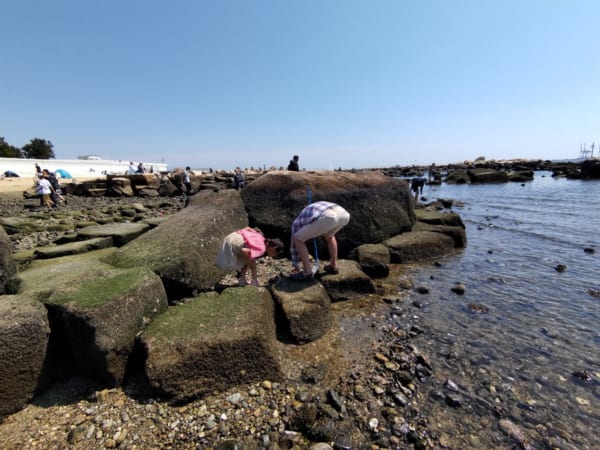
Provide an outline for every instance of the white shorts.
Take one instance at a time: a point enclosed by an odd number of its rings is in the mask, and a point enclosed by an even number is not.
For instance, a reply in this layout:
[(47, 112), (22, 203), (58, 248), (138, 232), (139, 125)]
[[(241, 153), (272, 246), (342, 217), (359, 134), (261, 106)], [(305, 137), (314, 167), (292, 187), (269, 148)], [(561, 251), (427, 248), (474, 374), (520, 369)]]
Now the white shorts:
[(318, 219), (302, 228), (293, 236), (305, 242), (310, 239), (320, 236), (330, 237), (334, 235), (342, 228), (348, 224), (350, 219), (350, 214), (345, 209), (338, 205), (333, 206), (333, 207), (326, 209)]

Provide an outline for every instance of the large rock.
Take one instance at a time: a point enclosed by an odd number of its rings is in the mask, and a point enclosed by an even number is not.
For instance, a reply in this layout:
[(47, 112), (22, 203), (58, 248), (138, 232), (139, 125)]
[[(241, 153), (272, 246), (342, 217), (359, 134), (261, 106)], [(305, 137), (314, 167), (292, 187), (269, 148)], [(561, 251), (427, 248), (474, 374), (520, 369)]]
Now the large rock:
[[(364, 243), (377, 243), (395, 235), (410, 230), (415, 220), (413, 204), (406, 181), (388, 177), (379, 172), (369, 171), (354, 173), (330, 171), (316, 172), (300, 172), (278, 171), (268, 173), (258, 178), (241, 191), (244, 204), (248, 212), (250, 223), (262, 229), (267, 237), (278, 237), (289, 243), (291, 235), (291, 224), (303, 208), (308, 204), (307, 187), (311, 189), (312, 201), (326, 200), (339, 204), (351, 214), (350, 223), (337, 234), (339, 256), (346, 257), (352, 249)], [(319, 256), (326, 257), (327, 247), (321, 241), (319, 249)]]
[(55, 259), (34, 261), (29, 268), (18, 274), (18, 294), (38, 299), (46, 305), (52, 329), (51, 346), (57, 353), (50, 355), (52, 360), (72, 365), (68, 367), (54, 367), (49, 370), (49, 377), (56, 373), (77, 374), (92, 378), (108, 385), (116, 385), (122, 382), (127, 361), (136, 337), (152, 318), (167, 308), (167, 297), (159, 277), (146, 268), (118, 269), (101, 262), (100, 258), (106, 254), (107, 249), (81, 255), (69, 256)]
[(580, 170), (582, 178), (599, 179), (600, 177), (600, 160), (596, 159), (588, 159), (582, 163)]
[(24, 406), (34, 395), (38, 386), (45, 358), (50, 330), (46, 310), (42, 304), (23, 296), (6, 295), (0, 298), (0, 363), (0, 417), (16, 412)]
[(134, 195), (133, 189), (131, 185), (131, 180), (126, 177), (115, 177), (110, 179), (108, 194), (115, 196), (125, 196), (130, 197)]
[(383, 244), (364, 244), (358, 247), (357, 247), (353, 255), (364, 273), (373, 278), (383, 278), (389, 276), (389, 270), (390, 258), (389, 249)]
[(429, 231), (442, 233), (452, 237), (455, 243), (455, 247), (460, 248), (465, 248), (467, 241), (467, 237), (464, 224), (461, 217), (455, 213), (442, 212), (425, 209), (416, 209), (415, 212), (417, 219), (417, 223), (413, 226), (413, 231)]
[(4, 294), (7, 281), (16, 273), (16, 265), (12, 253), (13, 249), (11, 241), (3, 227), (0, 226), (0, 295)]
[(391, 259), (393, 263), (411, 263), (439, 257), (450, 254), (455, 247), (453, 238), (444, 234), (430, 231), (415, 231), (396, 236), (385, 241), (384, 243), (390, 250)]
[(247, 286), (242, 288), (228, 288), (219, 295), (215, 292), (204, 293), (178, 306), (173, 307), (156, 319), (140, 337), (140, 343), (146, 354), (145, 372), (151, 386), (157, 393), (168, 398), (174, 403), (184, 402), (217, 390), (224, 390), (241, 384), (262, 380), (277, 380), (282, 377), (276, 354), (276, 335), (273, 300), (266, 289)]
[(283, 276), (272, 286), (271, 291), (274, 299), (284, 318), (285, 332), (296, 342), (302, 344), (314, 341), (324, 335), (331, 326), (330, 309), (331, 301), (329, 296), (322, 284), (313, 279), (305, 282), (297, 282)]
[(150, 229), (149, 225), (142, 222), (128, 223), (113, 223), (109, 224), (88, 226), (77, 230), (78, 239), (85, 240), (93, 239), (103, 237), (111, 237), (114, 245), (120, 247), (137, 238)]
[(376, 293), (375, 287), (372, 281), (361, 269), (358, 263), (352, 260), (345, 260), (339, 259), (338, 264), (339, 274), (323, 274), (320, 279), (332, 300), (333, 301), (348, 300), (364, 296), (366, 294)]
[(485, 168), (477, 168), (473, 169), (469, 169), (467, 172), (469, 176), (472, 183), (495, 183), (508, 182), (510, 178), (507, 172), (502, 170), (497, 170)]
[(193, 296), (197, 292), (211, 289), (225, 274), (214, 263), (217, 252), (224, 237), (231, 232), (248, 225), (248, 219), (238, 191), (234, 190), (225, 190), (217, 192), (203, 191), (191, 197), (189, 205), (174, 215), (168, 220), (117, 250), (106, 261), (119, 267), (147, 266), (160, 276), (171, 299)]
[(91, 251), (107, 248), (113, 246), (113, 241), (111, 237), (100, 237), (98, 238), (90, 239), (82, 241), (71, 242), (59, 245), (52, 245), (44, 247), (40, 247), (34, 250), (34, 254), (36, 258), (46, 259), (78, 254), (85, 253)]

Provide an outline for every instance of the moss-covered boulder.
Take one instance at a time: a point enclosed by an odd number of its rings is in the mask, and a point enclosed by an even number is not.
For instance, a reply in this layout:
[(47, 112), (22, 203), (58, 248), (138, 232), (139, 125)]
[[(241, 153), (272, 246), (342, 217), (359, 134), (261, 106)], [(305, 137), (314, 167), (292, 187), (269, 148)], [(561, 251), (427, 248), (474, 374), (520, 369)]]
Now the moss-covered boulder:
[[(337, 234), (339, 256), (347, 257), (351, 250), (364, 243), (377, 243), (395, 235), (410, 230), (415, 220), (413, 204), (406, 181), (389, 177), (378, 171), (367, 171), (354, 173), (333, 171), (311, 172), (276, 171), (267, 173), (258, 178), (242, 190), (242, 197), (252, 226), (258, 226), (268, 237), (278, 237), (289, 243), (291, 232), (291, 223), (308, 203), (307, 188), (311, 189), (311, 201), (325, 200), (336, 203), (345, 208), (351, 215), (350, 223)], [(319, 255), (325, 258), (327, 254), (327, 248), (324, 242), (320, 242)]]
[(33, 216), (27, 217), (20, 217), (4, 217), (0, 218), (0, 224), (5, 231), (9, 235), (20, 234), (18, 233), (26, 234), (45, 230), (46, 226), (45, 221), (46, 218), (38, 218)]
[(214, 261), (223, 238), (228, 234), (249, 224), (238, 190), (224, 190), (216, 193), (204, 191), (192, 196), (188, 206), (174, 215), (168, 220), (117, 250), (106, 261), (118, 267), (127, 267), (144, 266), (149, 268), (161, 277), (170, 298), (192, 297), (195, 293), (211, 289), (225, 273), (215, 265)]
[(358, 263), (363, 272), (372, 278), (383, 278), (389, 275), (390, 254), (388, 248), (383, 244), (364, 244), (356, 248), (353, 257)]
[(502, 170), (497, 170), (489, 168), (477, 168), (473, 169), (469, 169), (467, 172), (469, 176), (472, 183), (499, 183), (508, 182), (510, 178), (507, 172)]
[(220, 295), (215, 292), (203, 293), (181, 305), (170, 308), (153, 322), (140, 336), (140, 343), (146, 354), (145, 371), (151, 387), (174, 403), (184, 402), (216, 390), (223, 390), (245, 383), (267, 379), (276, 380), (282, 378), (276, 352), (276, 335), (273, 300), (265, 288), (246, 287), (225, 289)]
[[(113, 223), (102, 225), (89, 226), (82, 228), (77, 231), (78, 239), (85, 240), (101, 237), (111, 237), (115, 246), (120, 247), (137, 238), (151, 228), (148, 224), (141, 222), (134, 223)], [(134, 213), (135, 216), (135, 211), (131, 209)]]
[(314, 279), (309, 281), (298, 282), (282, 277), (271, 288), (273, 298), (281, 313), (283, 319), (281, 325), (287, 335), (300, 344), (311, 342), (323, 336), (331, 326), (330, 310), (331, 300), (323, 285)]
[(0, 297), (0, 362), (0, 417), (13, 413), (25, 406), (33, 397), (38, 387), (40, 376), (43, 368), (50, 331), (46, 310), (42, 304), (25, 296), (5, 295)]
[(375, 287), (371, 278), (362, 271), (360, 266), (356, 261), (339, 259), (338, 262), (338, 274), (325, 274), (319, 277), (329, 295), (333, 301), (349, 300), (364, 296), (366, 294), (376, 293)]
[(442, 233), (453, 238), (455, 247), (460, 248), (464, 248), (467, 243), (467, 237), (465, 227), (461, 217), (457, 214), (452, 212), (442, 212), (429, 209), (416, 209), (415, 212), (417, 219), (412, 231), (426, 231)]
[(450, 254), (455, 247), (453, 238), (444, 234), (431, 231), (415, 231), (396, 236), (385, 241), (384, 244), (390, 249), (391, 261), (394, 263), (411, 263), (436, 258)]
[(122, 382), (128, 357), (133, 347), (135, 338), (153, 318), (167, 308), (167, 297), (159, 277), (145, 267), (119, 269), (101, 262), (99, 258), (106, 255), (106, 249), (81, 255), (34, 261), (29, 268), (18, 274), (18, 293), (40, 301), (46, 305), (52, 330), (51, 348), (58, 353), (51, 355), (51, 359), (68, 363), (72, 367), (52, 368), (48, 372), (57, 371), (84, 375), (109, 385), (116, 385)]
[(5, 294), (5, 286), (8, 281), (16, 272), (16, 264), (13, 255), (13, 248), (9, 237), (2, 227), (0, 227), (0, 295)]
[(58, 245), (52, 245), (45, 247), (40, 247), (34, 250), (34, 254), (36, 258), (46, 259), (78, 254), (85, 253), (91, 251), (107, 248), (113, 246), (113, 239), (110, 237), (99, 237), (82, 241), (76, 241)]

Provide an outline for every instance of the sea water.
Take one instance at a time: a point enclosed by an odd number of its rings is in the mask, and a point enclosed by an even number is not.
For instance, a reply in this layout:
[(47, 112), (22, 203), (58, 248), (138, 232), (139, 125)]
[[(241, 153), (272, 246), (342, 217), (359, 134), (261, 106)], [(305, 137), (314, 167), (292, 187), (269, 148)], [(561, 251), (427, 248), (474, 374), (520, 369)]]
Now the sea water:
[[(457, 383), (470, 399), (463, 407), (451, 408), (438, 402), (427, 402), (437, 430), (458, 448), (510, 448), (499, 425), (501, 417), (521, 428), (526, 439), (536, 448), (552, 447), (580, 449), (600, 448), (600, 266), (600, 181), (553, 178), (550, 173), (536, 172), (533, 182), (471, 185), (427, 185), (422, 193), (428, 201), (442, 198), (455, 200), (452, 210), (460, 215), (466, 227), (468, 242), (466, 248), (433, 264), (420, 264), (410, 269), (416, 286), (427, 286), (429, 294), (409, 293), (409, 300), (425, 308), (413, 311), (427, 329), (415, 342), (434, 357), (436, 377)], [(465, 286), (464, 295), (457, 295), (451, 290), (459, 282)], [(467, 406), (479, 403), (480, 408), (478, 412)]]

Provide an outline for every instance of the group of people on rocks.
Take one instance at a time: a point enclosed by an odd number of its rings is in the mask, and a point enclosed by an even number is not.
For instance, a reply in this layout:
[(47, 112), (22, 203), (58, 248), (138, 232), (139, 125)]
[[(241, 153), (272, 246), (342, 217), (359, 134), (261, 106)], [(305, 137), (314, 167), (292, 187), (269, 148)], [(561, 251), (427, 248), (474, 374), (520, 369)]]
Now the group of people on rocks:
[(148, 168), (140, 161), (137, 165), (132, 161), (130, 161), (127, 171), (127, 174), (131, 175), (134, 174), (152, 173), (153, 171), (153, 167)]
[[(289, 278), (295, 281), (304, 281), (314, 279), (314, 270), (310, 262), (309, 251), (305, 242), (323, 236), (327, 243), (330, 261), (324, 268), (325, 272), (331, 274), (339, 274), (337, 254), (338, 250), (337, 241), (335, 235), (345, 226), (349, 223), (350, 215), (344, 208), (337, 204), (325, 201), (318, 201), (308, 205), (301, 211), (292, 224), (290, 250), (292, 265), (292, 272)], [(274, 257), (282, 255), (284, 251), (284, 245), (280, 239), (268, 239), (258, 230), (247, 227), (231, 233), (224, 238), (214, 263), (223, 270), (235, 270), (238, 274), (238, 285), (243, 286), (248, 284), (247, 273), (249, 269), (252, 277), (250, 284), (258, 287), (259, 283), (257, 276), (256, 259), (264, 255)]]
[(36, 177), (35, 182), (36, 192), (40, 197), (40, 205), (45, 206), (49, 209), (55, 208), (60, 203), (65, 202), (59, 182), (55, 174), (47, 169), (42, 169), (36, 162), (35, 166), (36, 170)]

